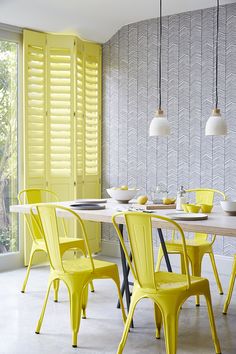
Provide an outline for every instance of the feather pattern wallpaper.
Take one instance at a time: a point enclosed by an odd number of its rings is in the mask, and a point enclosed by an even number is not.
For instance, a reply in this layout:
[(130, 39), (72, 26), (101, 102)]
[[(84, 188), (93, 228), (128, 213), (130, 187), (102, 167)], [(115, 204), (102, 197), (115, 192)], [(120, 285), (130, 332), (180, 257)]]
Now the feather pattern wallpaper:
[[(107, 197), (106, 188), (123, 184), (140, 188), (140, 193), (149, 193), (151, 189), (161, 183), (167, 186), (170, 195), (175, 197), (178, 186), (182, 185), (186, 188), (207, 187), (221, 190), (231, 197), (236, 199), (236, 4), (220, 6), (219, 63), (219, 106), (228, 123), (229, 133), (226, 137), (206, 137), (204, 131), (206, 122), (214, 105), (214, 73), (216, 21), (216, 9), (212, 8), (163, 17), (162, 80), (162, 106), (166, 113), (171, 126), (171, 135), (167, 138), (148, 137), (148, 128), (158, 106), (158, 31), (159, 19), (152, 19), (124, 26), (103, 46), (103, 195)], [(236, 253), (236, 239), (218, 236), (214, 247), (217, 254), (230, 256)], [(118, 242), (112, 226), (103, 225), (103, 239)]]

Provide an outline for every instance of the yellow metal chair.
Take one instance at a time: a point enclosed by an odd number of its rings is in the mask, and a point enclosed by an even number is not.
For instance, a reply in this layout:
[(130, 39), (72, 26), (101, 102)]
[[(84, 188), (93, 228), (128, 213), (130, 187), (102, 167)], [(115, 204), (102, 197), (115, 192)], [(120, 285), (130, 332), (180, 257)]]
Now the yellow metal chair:
[(223, 314), (227, 314), (227, 311), (231, 300), (234, 287), (236, 275), (236, 256), (235, 254), (231, 275), (229, 285), (229, 287), (226, 299), (224, 305), (223, 310)]
[[(208, 235), (203, 233), (195, 233), (194, 238), (192, 239), (186, 239), (186, 243), (188, 259), (191, 265), (192, 273), (195, 276), (201, 276), (201, 268), (203, 256), (206, 254), (209, 254), (214, 274), (220, 295), (224, 294), (223, 293), (222, 286), (219, 277), (216, 265), (212, 246), (215, 240), (216, 236), (214, 234), (211, 241), (208, 240)], [(191, 193), (195, 193), (196, 204), (206, 204), (213, 205), (215, 194), (219, 194), (225, 201), (226, 197), (223, 192), (213, 189), (190, 189), (185, 192)], [(170, 241), (166, 241), (167, 252), (171, 254), (180, 254), (181, 260), (182, 274), (186, 271), (182, 259), (182, 247), (181, 240), (176, 239), (176, 235), (175, 230), (172, 234), (172, 238)], [(161, 261), (163, 257), (163, 252), (161, 246), (159, 246), (158, 258), (156, 270), (158, 271), (160, 268)], [(200, 305), (199, 295), (196, 298), (196, 306)]]
[[(70, 301), (70, 310), (72, 334), (72, 346), (77, 347), (77, 337), (80, 324), (81, 312), (83, 313), (83, 317), (86, 318), (87, 293), (88, 283), (95, 279), (112, 279), (116, 284), (124, 322), (126, 321), (126, 317), (124, 309), (123, 302), (120, 290), (120, 282), (117, 264), (93, 259), (90, 250), (87, 236), (84, 225), (80, 217), (73, 211), (67, 208), (61, 206), (40, 204), (40, 205), (36, 206), (38, 218), (36, 221), (38, 223), (45, 241), (46, 246), (49, 257), (51, 269), (47, 291), (41, 314), (36, 329), (36, 333), (40, 332), (41, 327), (51, 286), (54, 281), (62, 280), (68, 289)], [(87, 257), (80, 259), (63, 260), (61, 255), (58, 228), (58, 220), (56, 214), (56, 210), (62, 210), (72, 214), (80, 226), (82, 235), (85, 243)], [(33, 218), (35, 218), (33, 211), (31, 208), (31, 214)]]
[[(26, 287), (28, 279), (34, 256), (36, 252), (43, 252), (47, 253), (46, 245), (39, 229), (36, 222), (32, 218), (30, 214), (26, 214), (24, 215), (29, 231), (30, 235), (32, 239), (32, 245), (29, 262), (27, 269), (26, 275), (24, 280), (21, 292), (25, 292)], [(26, 203), (29, 204), (33, 204), (47, 202), (58, 202), (59, 200), (57, 195), (52, 191), (46, 189), (28, 188), (30, 189), (25, 189), (19, 192), (18, 197), (19, 203), (22, 204)], [(84, 240), (80, 238), (68, 237), (67, 234), (65, 224), (63, 218), (60, 221), (60, 228), (62, 233), (62, 237), (60, 237), (60, 244), (61, 256), (68, 250), (73, 248), (81, 250), (84, 255), (86, 251)], [(55, 301), (59, 300), (58, 299), (58, 282), (55, 282)], [(92, 283), (90, 283), (91, 291), (95, 291)]]
[[(160, 339), (160, 333), (162, 322), (164, 327), (166, 348), (166, 354), (176, 354), (177, 348), (178, 317), (181, 306), (190, 296), (197, 295), (204, 295), (206, 300), (209, 318), (211, 331), (216, 353), (221, 353), (219, 341), (217, 336), (212, 307), (209, 283), (207, 279), (191, 276), (189, 274), (186, 245), (184, 234), (180, 226), (175, 222), (165, 217), (140, 213), (127, 212), (125, 213), (119, 213), (113, 216), (113, 222), (128, 263), (134, 278), (134, 286), (132, 295), (130, 308), (121, 340), (116, 354), (121, 354), (124, 348), (136, 305), (143, 298), (150, 298), (154, 303), (156, 327), (156, 337)], [(186, 273), (182, 274), (154, 271), (153, 239), (152, 234), (152, 220), (160, 219), (172, 224), (175, 228), (180, 233), (182, 244), (183, 261), (185, 265)], [(130, 261), (129, 254), (118, 226), (117, 218), (124, 214), (133, 262)]]

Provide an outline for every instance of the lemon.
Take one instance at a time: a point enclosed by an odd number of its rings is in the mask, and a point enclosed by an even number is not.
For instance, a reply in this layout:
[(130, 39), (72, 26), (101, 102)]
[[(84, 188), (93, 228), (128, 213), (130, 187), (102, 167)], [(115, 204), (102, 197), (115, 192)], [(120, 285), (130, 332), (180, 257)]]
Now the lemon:
[(146, 195), (142, 195), (137, 198), (137, 202), (138, 204), (142, 204), (142, 205), (146, 203), (148, 201), (148, 197)]
[(167, 205), (172, 204), (176, 201), (175, 200), (174, 198), (163, 198), (163, 204)]
[(128, 186), (127, 185), (123, 185), (119, 188), (122, 190), (128, 190)]

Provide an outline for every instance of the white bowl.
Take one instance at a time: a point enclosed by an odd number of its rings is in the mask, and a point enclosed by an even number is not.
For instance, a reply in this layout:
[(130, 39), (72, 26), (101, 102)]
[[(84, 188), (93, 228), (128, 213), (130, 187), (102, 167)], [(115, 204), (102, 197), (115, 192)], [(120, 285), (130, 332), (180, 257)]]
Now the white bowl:
[(107, 193), (111, 196), (110, 197), (114, 199), (120, 203), (128, 203), (129, 201), (130, 200), (134, 198), (138, 190), (139, 189), (131, 189), (125, 190), (117, 189), (113, 189), (109, 188), (111, 189), (107, 189)]
[(227, 201), (222, 201), (220, 202), (221, 204), (222, 209), (227, 213), (231, 215), (236, 215), (236, 201), (235, 201), (225, 200)]

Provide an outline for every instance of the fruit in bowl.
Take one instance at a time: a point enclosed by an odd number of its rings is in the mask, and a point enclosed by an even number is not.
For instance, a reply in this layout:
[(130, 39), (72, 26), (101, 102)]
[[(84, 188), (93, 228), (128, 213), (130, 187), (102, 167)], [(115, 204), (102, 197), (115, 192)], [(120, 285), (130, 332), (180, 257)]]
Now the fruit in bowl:
[(108, 193), (110, 197), (114, 199), (120, 203), (127, 203), (132, 199), (134, 198), (138, 190), (139, 189), (132, 188), (128, 188), (128, 186), (123, 186), (119, 187), (114, 187), (107, 189), (107, 193)]
[(222, 209), (228, 214), (234, 216), (236, 216), (236, 201), (224, 200), (226, 201), (220, 201)]

